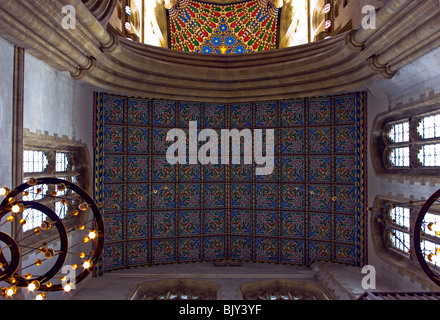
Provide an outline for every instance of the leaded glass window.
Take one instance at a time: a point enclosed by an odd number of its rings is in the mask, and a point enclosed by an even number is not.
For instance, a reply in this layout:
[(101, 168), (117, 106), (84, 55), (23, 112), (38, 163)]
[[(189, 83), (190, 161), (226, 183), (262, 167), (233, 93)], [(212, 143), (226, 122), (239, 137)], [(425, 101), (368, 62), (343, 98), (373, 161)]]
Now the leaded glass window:
[[(30, 149), (23, 152), (23, 183), (26, 183), (30, 178), (47, 177), (55, 177), (69, 181), (79, 185), (81, 187), (79, 178), (81, 174), (79, 167), (75, 162), (75, 157), (79, 158), (79, 152), (72, 150), (51, 150), (49, 149), (41, 150)], [(66, 214), (68, 206), (73, 206), (74, 198), (72, 199), (73, 192), (69, 190), (58, 191), (56, 198), (50, 195), (56, 190), (50, 190), (46, 184), (40, 185), (36, 185), (27, 189), (28, 193), (22, 197), (26, 201), (40, 200), (45, 201), (46, 205), (50, 207), (61, 219), (67, 218)], [(25, 209), (24, 216), (26, 222), (22, 227), (23, 232), (34, 229), (40, 226), (46, 216), (37, 210), (29, 209)], [(69, 201), (62, 198), (69, 196)], [(72, 193), (68, 195), (67, 192)]]
[(408, 229), (409, 231), (410, 223), (410, 210), (409, 208), (399, 207), (395, 207), (390, 210), (389, 214), (394, 224), (395, 224)]
[(393, 228), (389, 235), (391, 242), (392, 246), (395, 248), (404, 252), (408, 252), (408, 251), (410, 247), (410, 235), (406, 232), (401, 231)]
[[(379, 217), (378, 221), (384, 225), (384, 238), (387, 246), (395, 252), (406, 255), (409, 259), (417, 259), (414, 253), (414, 245), (412, 241), (414, 226), (413, 222), (415, 221), (420, 211), (420, 204), (425, 203), (422, 201), (409, 201), (404, 204), (397, 205), (393, 203), (387, 202), (384, 206), (384, 210), (385, 216)], [(425, 260), (435, 266), (440, 268), (440, 260), (434, 259), (428, 259), (429, 255), (434, 253), (440, 254), (440, 233), (434, 231), (438, 229), (430, 227), (433, 224), (440, 225), (440, 212), (435, 210), (426, 213), (423, 220), (421, 232), (421, 246), (422, 252), (426, 259)]]
[(40, 151), (30, 150), (24, 150), (23, 157), (23, 172), (26, 173), (42, 173), (48, 165), (48, 161), (47, 157), (44, 152)]
[(403, 119), (387, 123), (384, 127), (383, 135), (383, 139), (386, 145), (383, 158), (385, 167), (392, 170), (401, 169), (405, 170), (422, 169), (426, 171), (428, 168), (440, 167), (440, 113), (428, 114), (415, 115), (407, 119)]
[(435, 115), (423, 117), (420, 121), (417, 127), (417, 131), (421, 138), (424, 139), (429, 139), (433, 138), (440, 137), (440, 114)]
[(403, 147), (399, 148), (392, 148), (392, 149), (389, 156), (390, 162), (394, 167), (409, 167), (410, 165), (410, 148), (408, 147)]
[(406, 121), (405, 122), (394, 124), (389, 131), (388, 136), (393, 143), (409, 142), (409, 123), (410, 122)]
[(421, 165), (425, 167), (434, 166), (440, 166), (440, 143), (436, 143), (438, 144), (428, 144), (421, 146), (417, 156), (418, 160), (421, 164)]

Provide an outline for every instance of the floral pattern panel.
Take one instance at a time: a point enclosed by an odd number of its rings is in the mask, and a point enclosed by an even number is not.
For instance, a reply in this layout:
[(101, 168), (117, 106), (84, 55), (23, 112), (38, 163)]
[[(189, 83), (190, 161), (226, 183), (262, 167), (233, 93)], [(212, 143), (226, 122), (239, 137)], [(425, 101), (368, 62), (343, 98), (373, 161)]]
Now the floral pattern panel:
[[(130, 267), (169, 263), (209, 261), (222, 259), (304, 265), (320, 260), (362, 266), (366, 263), (366, 92), (358, 92), (344, 95), (278, 101), (216, 104), (211, 103), (170, 101), (131, 97), (102, 93), (95, 93), (95, 200), (100, 203), (105, 225), (105, 245), (99, 272)], [(218, 152), (221, 153), (221, 130), (262, 130), (264, 143), (267, 129), (274, 130), (274, 170), (269, 175), (256, 175), (259, 165), (252, 158), (252, 163), (244, 163), (242, 146), (239, 162), (222, 163), (220, 154), (217, 163), (167, 163), (166, 154), (173, 141), (166, 140), (169, 129), (180, 128), (188, 138), (189, 121), (197, 121), (198, 133), (206, 128), (218, 134)], [(252, 139), (252, 151), (258, 140)], [(196, 146), (201, 147), (205, 142), (198, 141)]]

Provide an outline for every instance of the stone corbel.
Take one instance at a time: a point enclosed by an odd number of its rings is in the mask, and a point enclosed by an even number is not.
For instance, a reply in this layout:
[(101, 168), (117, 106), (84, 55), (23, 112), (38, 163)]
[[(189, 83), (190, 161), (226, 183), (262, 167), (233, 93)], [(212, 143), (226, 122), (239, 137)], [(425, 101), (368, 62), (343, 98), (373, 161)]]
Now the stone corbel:
[(91, 73), (96, 67), (96, 58), (95, 58), (91, 56), (87, 58), (89, 61), (87, 65), (83, 67), (82, 66), (78, 66), (76, 72), (72, 73), (71, 72), (71, 77), (76, 80), (80, 80), (87, 74)]
[(351, 30), (347, 35), (345, 38), (345, 42), (347, 47), (353, 51), (357, 52), (358, 51), (362, 51), (364, 48), (365, 47), (363, 43), (360, 43), (355, 40), (355, 35), (357, 31), (358, 30)]
[(105, 53), (114, 53), (119, 46), (119, 39), (117, 35), (109, 30), (109, 34), (111, 39), (108, 43), (100, 47), (101, 51)]
[(389, 79), (393, 78), (396, 73), (397, 72), (392, 71), (388, 65), (384, 65), (378, 62), (377, 56), (375, 54), (368, 59), (369, 65), (374, 71), (380, 73), (384, 79)]

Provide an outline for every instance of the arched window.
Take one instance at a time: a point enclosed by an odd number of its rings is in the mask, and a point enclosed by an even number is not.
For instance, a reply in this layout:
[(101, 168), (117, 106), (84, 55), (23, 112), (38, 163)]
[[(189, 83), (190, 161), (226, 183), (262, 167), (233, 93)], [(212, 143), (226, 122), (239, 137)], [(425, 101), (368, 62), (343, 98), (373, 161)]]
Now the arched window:
[[(89, 183), (91, 179), (87, 177), (90, 173), (88, 169), (88, 159), (85, 147), (79, 142), (62, 139), (53, 136), (32, 133), (25, 129), (24, 136), (23, 165), (23, 184), (32, 178), (47, 177), (54, 177), (71, 182), (86, 190), (90, 188)], [(49, 207), (62, 219), (74, 219), (74, 217), (68, 217), (66, 212), (75, 212), (75, 209), (69, 210), (67, 209), (75, 206), (75, 197), (74, 192), (70, 190), (61, 190), (50, 189), (56, 187), (38, 183), (27, 189), (26, 194), (22, 196), (24, 201), (42, 200)], [(25, 232), (32, 230), (40, 226), (45, 218), (44, 214), (37, 210), (31, 209), (26, 209), (23, 214), (25, 218), (26, 222), (22, 227), (22, 231)]]
[[(378, 205), (378, 208), (373, 210), (374, 219), (376, 223), (381, 226), (380, 231), (382, 235), (383, 247), (386, 251), (402, 256), (417, 263), (413, 241), (414, 223), (420, 210), (423, 201), (418, 202), (414, 201), (407, 201), (406, 203), (389, 200), (381, 200)], [(426, 261), (434, 267), (440, 268), (440, 260), (433, 259), (433, 255), (440, 254), (440, 232), (436, 232), (432, 225), (435, 224), (440, 225), (440, 210), (434, 206), (430, 210), (425, 216), (422, 227), (421, 242), (421, 248)]]
[(386, 167), (390, 169), (399, 168), (425, 168), (440, 167), (440, 113), (433, 114), (428, 114), (416, 115), (408, 119), (404, 119), (394, 122), (388, 123), (385, 125), (383, 138), (386, 145), (384, 161)]
[(206, 281), (191, 279), (166, 279), (162, 280), (158, 280), (139, 283), (130, 297), (130, 300), (214, 300), (218, 299), (219, 295), (220, 286), (215, 283)]
[(440, 169), (440, 113), (438, 105), (430, 105), (419, 108), (415, 106), (409, 108), (382, 114), (376, 117), (372, 136), (372, 140), (374, 148), (371, 149), (372, 160), (373, 166), (378, 174), (396, 174), (404, 176), (411, 176), (430, 177), (430, 179), (437, 177)]
[(271, 279), (267, 280), (262, 280), (245, 283), (240, 286), (240, 293), (244, 300), (329, 300), (331, 297), (318, 285), (314, 283), (302, 281), (282, 279)]

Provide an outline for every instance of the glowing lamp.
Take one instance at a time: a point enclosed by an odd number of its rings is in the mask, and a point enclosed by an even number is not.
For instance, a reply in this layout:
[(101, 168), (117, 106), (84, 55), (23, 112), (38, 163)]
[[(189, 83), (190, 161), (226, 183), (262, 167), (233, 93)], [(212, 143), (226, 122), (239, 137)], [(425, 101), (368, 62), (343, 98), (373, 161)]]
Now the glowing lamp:
[(90, 268), (92, 265), (91, 261), (89, 260), (88, 260), (83, 263), (83, 267), (86, 269)]
[(72, 289), (72, 287), (70, 283), (66, 283), (68, 284), (64, 285), (63, 290), (66, 292), (70, 292)]
[(40, 293), (36, 296), (35, 300), (45, 300), (46, 298), (46, 294), (44, 293)]
[(9, 189), (5, 187), (1, 187), (0, 190), (0, 195), (2, 196), (6, 196), (8, 195), (10, 191)]
[(19, 203), (12, 205), (11, 211), (16, 214), (21, 212), (25, 209), (24, 208), (23, 204)]
[(432, 222), (428, 224), (428, 229), (432, 231), (437, 233), (438, 232), (440, 231), (440, 226), (433, 222)]
[(94, 239), (95, 239), (97, 235), (96, 231), (92, 231), (88, 234), (88, 238), (93, 240)]
[(28, 285), (27, 289), (30, 291), (38, 290), (40, 288), (40, 284), (39, 281), (35, 280), (33, 281)]
[(11, 286), (13, 287), (8, 288), (5, 293), (8, 297), (10, 297), (14, 295), (15, 293), (16, 295), (17, 290), (16, 286)]

